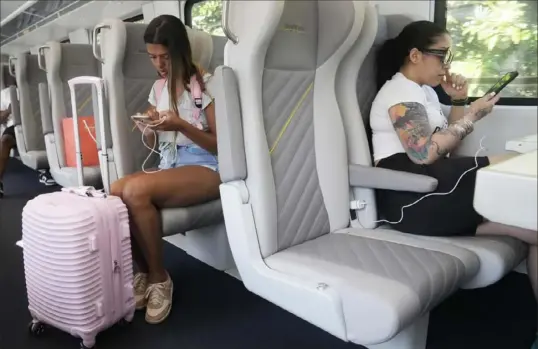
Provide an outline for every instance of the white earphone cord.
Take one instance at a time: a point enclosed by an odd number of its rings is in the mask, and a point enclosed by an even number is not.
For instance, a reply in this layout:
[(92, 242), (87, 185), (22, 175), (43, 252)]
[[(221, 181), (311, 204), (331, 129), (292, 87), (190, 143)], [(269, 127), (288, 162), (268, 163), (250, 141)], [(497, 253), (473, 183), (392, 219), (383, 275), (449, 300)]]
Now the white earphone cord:
[[(459, 184), (462, 178), (468, 173), (478, 168), (478, 154), (482, 151), (487, 149), (483, 147), (483, 141), (487, 136), (483, 136), (480, 141), (479, 148), (475, 154), (474, 158), (475, 162), (475, 166), (463, 172), (452, 189), (448, 192), (442, 193), (430, 193), (423, 196), (418, 199), (412, 203), (401, 207), (401, 216), (399, 220), (394, 222), (382, 219), (382, 220), (373, 221), (373, 223), (379, 223), (398, 224), (403, 221), (404, 213), (404, 209), (412, 206), (416, 204), (422, 200), (428, 197), (435, 196), (442, 196), (449, 195), (455, 191)], [(357, 219), (360, 225), (363, 226), (360, 223), (359, 217), (357, 214)]]
[[(141, 134), (142, 143), (146, 148), (150, 150), (150, 152), (144, 161), (142, 165), (142, 172), (149, 174), (159, 172), (163, 169), (158, 169), (153, 171), (149, 171), (145, 169), (145, 165), (150, 158), (152, 153), (158, 154), (161, 159), (163, 157), (161, 152), (154, 150), (157, 142), (156, 136), (157, 137), (155, 130), (151, 129), (149, 124), (146, 124), (144, 129)], [(148, 129), (154, 134), (154, 141), (153, 148), (148, 146), (145, 141), (145, 134)], [(83, 122), (85, 127), (85, 128), (94, 142), (99, 146), (100, 146), (98, 142), (92, 133), (85, 119)], [(164, 122), (164, 120), (159, 123), (153, 126), (158, 126)], [(173, 151), (177, 152), (177, 148), (175, 146)], [(140, 123), (139, 121), (135, 121), (136, 124)]]
[[(373, 223), (377, 223), (398, 224), (403, 221), (404, 213), (404, 209), (412, 206), (416, 204), (424, 199), (428, 197), (435, 196), (442, 196), (449, 195), (455, 191), (459, 184), (462, 178), (468, 173), (478, 168), (478, 155), (481, 151), (486, 150), (483, 145), (483, 141), (487, 136), (483, 136), (480, 141), (479, 148), (475, 154), (474, 158), (475, 162), (475, 166), (463, 172), (452, 189), (448, 192), (442, 193), (430, 193), (423, 196), (418, 199), (412, 203), (401, 207), (401, 216), (399, 220), (394, 222), (386, 220), (385, 219), (373, 221)], [(154, 150), (157, 141), (156, 138), (156, 133), (153, 129), (149, 129), (154, 133), (154, 143), (153, 148), (148, 146), (145, 141), (144, 135), (148, 129), (150, 125), (146, 124), (141, 136), (142, 142), (145, 147), (150, 150), (150, 152), (144, 161), (142, 165), (142, 171), (149, 174), (154, 173), (161, 171), (161, 169), (156, 170), (152, 171), (147, 171), (145, 168), (145, 164), (149, 159), (152, 153), (158, 154), (161, 159), (162, 157), (162, 153)], [(92, 134), (88, 125), (84, 119), (84, 124), (86, 129), (96, 144), (99, 144), (95, 138)], [(176, 153), (178, 148), (174, 147)], [(156, 126), (161, 124), (164, 120), (160, 123), (155, 125)], [(138, 124), (140, 122), (134, 121)], [(359, 219), (358, 215), (357, 217), (358, 221)]]

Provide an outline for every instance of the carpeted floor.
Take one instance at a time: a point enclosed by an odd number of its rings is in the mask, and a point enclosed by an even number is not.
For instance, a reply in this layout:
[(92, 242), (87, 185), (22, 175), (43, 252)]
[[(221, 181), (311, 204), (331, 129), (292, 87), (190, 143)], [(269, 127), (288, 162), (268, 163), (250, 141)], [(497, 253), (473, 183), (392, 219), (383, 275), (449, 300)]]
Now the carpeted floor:
[[(174, 308), (168, 320), (161, 325), (153, 326), (144, 323), (143, 314), (137, 314), (133, 323), (126, 327), (114, 327), (98, 336), (96, 349), (142, 348), (153, 349), (294, 349), (302, 347), (312, 349), (359, 349), (359, 346), (343, 342), (302, 320), (247, 291), (240, 281), (207, 266), (188, 256), (180, 250), (166, 243), (166, 264), (175, 283)], [(495, 285), (484, 289), (458, 292), (432, 312), (428, 338), (428, 349), (529, 349), (535, 335), (536, 307), (526, 275), (512, 273)], [(0, 298), (3, 303), (0, 307), (0, 349), (59, 349), (78, 348), (78, 340), (57, 330), (49, 330), (40, 339), (28, 336), (27, 325), (30, 319), (27, 309), (21, 251), (15, 244), (21, 234), (21, 211), (28, 200), (35, 196), (58, 188), (47, 188), (38, 183), (37, 174), (15, 160), (11, 160), (5, 179), (6, 196), (0, 203)]]

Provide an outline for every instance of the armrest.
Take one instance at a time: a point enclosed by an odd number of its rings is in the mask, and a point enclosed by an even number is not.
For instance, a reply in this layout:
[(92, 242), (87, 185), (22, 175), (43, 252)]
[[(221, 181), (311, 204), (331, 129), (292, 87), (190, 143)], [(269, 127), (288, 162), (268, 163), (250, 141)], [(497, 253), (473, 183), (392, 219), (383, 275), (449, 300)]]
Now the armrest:
[(9, 89), (10, 102), (11, 114), (13, 119), (14, 125), (21, 125), (20, 104), (18, 98), (17, 90), (15, 86), (10, 86)]
[(38, 89), (40, 106), (42, 127), (43, 131), (43, 136), (54, 132), (53, 125), (50, 99), (49, 94), (48, 87), (46, 83), (38, 83)]
[(240, 99), (236, 77), (234, 72), (230, 67), (224, 66), (216, 67), (216, 69), (208, 87), (212, 89), (213, 94), (215, 98), (216, 118), (219, 167), (219, 173), (223, 183), (230, 182), (237, 180), (245, 179), (247, 175), (246, 158), (244, 144)]
[(428, 193), (433, 191), (437, 188), (438, 182), (435, 178), (423, 175), (419, 175), (405, 172), (373, 167), (354, 164), (349, 164), (349, 177), (350, 185), (354, 187), (360, 187), (376, 189), (383, 189), (399, 191), (408, 191), (420, 193)]

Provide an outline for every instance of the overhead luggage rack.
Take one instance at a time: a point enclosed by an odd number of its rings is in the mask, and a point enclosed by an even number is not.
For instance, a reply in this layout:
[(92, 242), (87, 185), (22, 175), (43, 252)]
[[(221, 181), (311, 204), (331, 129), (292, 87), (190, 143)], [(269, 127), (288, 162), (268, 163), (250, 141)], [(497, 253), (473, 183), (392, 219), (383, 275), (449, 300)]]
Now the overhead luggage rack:
[(91, 1), (75, 0), (41, 0), (39, 1), (29, 1), (24, 4), (18, 9), (14, 11), (16, 15), (11, 18), (7, 17), (2, 22), (0, 30), (1, 40), (0, 45), (4, 45), (32, 31), (33, 31), (73, 10), (89, 3)]

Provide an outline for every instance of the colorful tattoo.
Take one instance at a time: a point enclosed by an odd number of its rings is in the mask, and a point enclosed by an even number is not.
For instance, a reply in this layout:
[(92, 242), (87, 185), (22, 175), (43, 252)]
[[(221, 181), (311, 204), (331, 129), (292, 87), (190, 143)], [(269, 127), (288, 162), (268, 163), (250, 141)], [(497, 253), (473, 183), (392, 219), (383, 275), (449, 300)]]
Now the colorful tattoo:
[[(426, 109), (422, 104), (415, 102), (404, 102), (390, 108), (389, 113), (393, 125), (409, 155), (411, 157), (421, 162), (425, 161), (429, 155), (429, 149), (432, 145), (431, 140), (432, 131), (429, 123)], [(436, 143), (437, 151), (441, 151)]]

